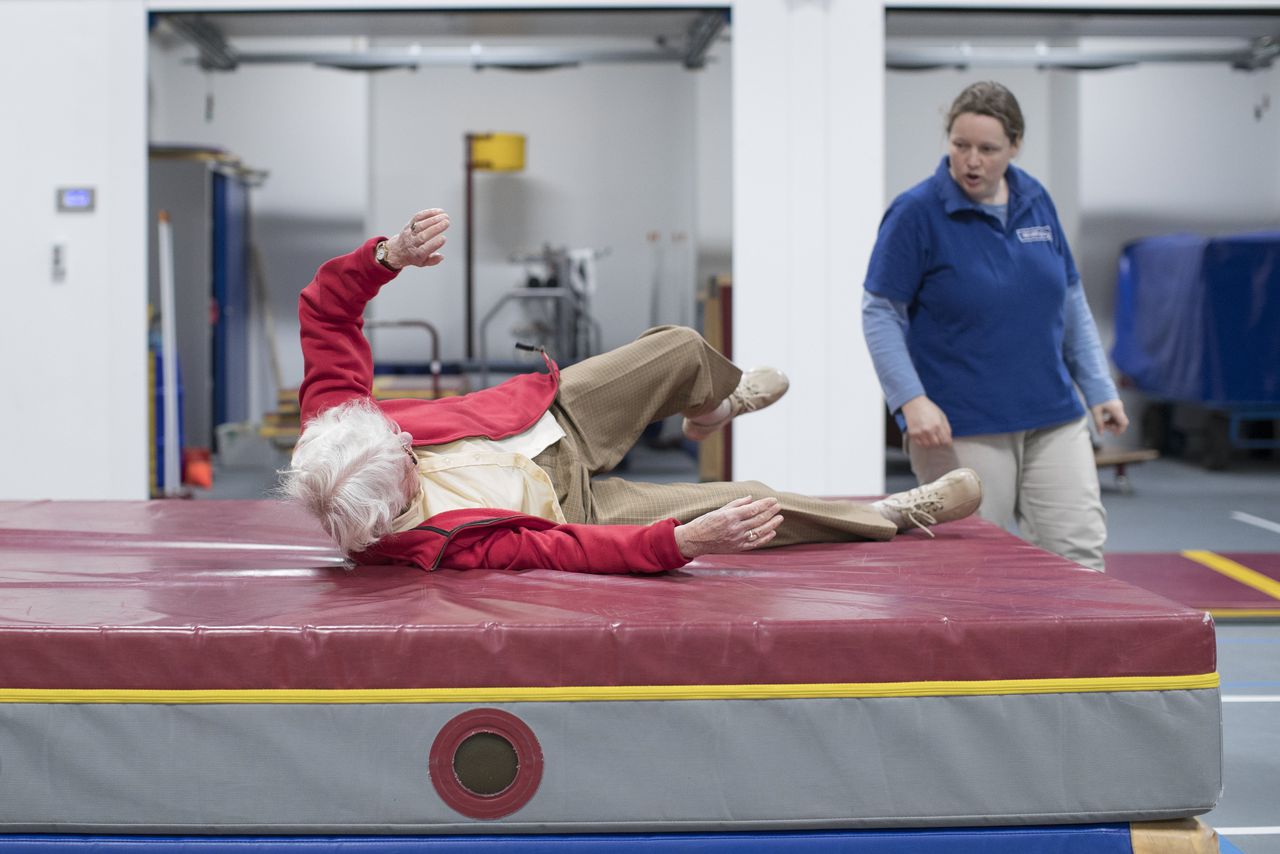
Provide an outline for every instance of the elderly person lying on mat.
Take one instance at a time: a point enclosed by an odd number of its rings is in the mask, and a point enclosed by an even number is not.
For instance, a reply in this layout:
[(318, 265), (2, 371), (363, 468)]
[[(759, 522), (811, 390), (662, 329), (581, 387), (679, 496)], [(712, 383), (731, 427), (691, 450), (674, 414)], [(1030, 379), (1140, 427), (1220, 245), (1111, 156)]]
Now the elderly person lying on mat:
[(548, 372), (523, 374), (494, 387), (451, 399), (372, 401), (372, 354), (361, 328), (365, 305), (405, 267), (438, 265), (450, 218), (438, 208), (419, 212), (395, 237), (370, 239), (358, 250), (325, 263), (300, 296), (301, 341), (306, 365), (299, 396), (305, 426), (288, 469), (282, 473), (282, 491), (312, 512), (343, 550), (359, 563), (412, 563), (424, 568), (544, 568), (597, 573), (658, 572), (680, 567), (699, 555), (742, 552), (796, 543), (889, 539), (900, 531), (966, 517), (980, 505), (981, 488), (974, 472), (960, 468), (929, 484), (867, 504), (777, 492), (758, 482), (655, 484), (592, 478), (615, 467), (650, 422), (681, 412), (686, 436), (702, 440), (739, 415), (771, 405), (785, 393), (788, 379), (774, 368), (741, 372), (690, 328), (666, 327), (650, 330), (632, 343), (561, 370), (544, 354)]

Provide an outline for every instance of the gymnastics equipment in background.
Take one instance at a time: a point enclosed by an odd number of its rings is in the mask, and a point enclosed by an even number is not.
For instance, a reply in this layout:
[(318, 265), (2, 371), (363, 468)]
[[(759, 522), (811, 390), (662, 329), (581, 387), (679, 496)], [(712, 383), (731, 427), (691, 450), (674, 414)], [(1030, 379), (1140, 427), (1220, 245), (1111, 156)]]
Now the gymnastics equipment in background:
[(465, 356), (469, 362), (476, 356), (475, 340), (474, 249), (474, 172), (479, 171), (502, 172), (516, 172), (525, 169), (525, 137), (521, 133), (466, 133), (464, 138), (465, 152), (465, 261), (464, 294)]
[(1266, 423), (1280, 418), (1280, 260), (1280, 231), (1211, 237), (1193, 234), (1162, 235), (1134, 241), (1123, 248), (1118, 267), (1113, 361), (1134, 386), (1156, 400), (1143, 417), (1143, 442), (1166, 452), (1176, 451), (1171, 433), (1173, 407), (1189, 404), (1207, 411), (1202, 448), (1203, 462), (1210, 468), (1225, 468), (1233, 448), (1280, 449), (1280, 438), (1244, 435), (1243, 425), (1253, 422), (1266, 429)]

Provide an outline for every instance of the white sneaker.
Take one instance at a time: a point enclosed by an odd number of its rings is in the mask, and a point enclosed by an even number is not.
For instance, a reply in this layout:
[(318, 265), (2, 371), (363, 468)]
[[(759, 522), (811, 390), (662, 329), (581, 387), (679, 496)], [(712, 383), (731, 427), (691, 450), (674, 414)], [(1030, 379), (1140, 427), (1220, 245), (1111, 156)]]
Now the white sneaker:
[(981, 484), (976, 472), (968, 468), (958, 468), (932, 482), (907, 491), (893, 494), (872, 504), (884, 517), (895, 524), (901, 532), (917, 527), (934, 536), (929, 526), (940, 524), (961, 519), (973, 514), (981, 504), (982, 494)]
[(744, 372), (735, 390), (729, 395), (729, 413), (721, 418), (706, 422), (683, 418), (682, 431), (688, 438), (699, 441), (714, 433), (734, 418), (744, 413), (757, 411), (773, 404), (785, 394), (789, 387), (789, 380), (783, 372), (775, 368), (761, 367)]

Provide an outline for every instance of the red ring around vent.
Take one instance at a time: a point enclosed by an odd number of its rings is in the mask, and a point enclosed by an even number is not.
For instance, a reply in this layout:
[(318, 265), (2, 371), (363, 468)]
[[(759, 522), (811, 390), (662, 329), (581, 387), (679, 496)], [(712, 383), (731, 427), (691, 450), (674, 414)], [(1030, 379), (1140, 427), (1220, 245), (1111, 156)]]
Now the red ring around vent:
[[(539, 742), (530, 728), (515, 716), (501, 709), (472, 709), (455, 717), (445, 724), (437, 735), (430, 750), (429, 771), (434, 788), (448, 806), (465, 816), (476, 819), (496, 819), (514, 812), (524, 806), (536, 792), (542, 776), (543, 759)], [(506, 741), (515, 752), (516, 764), (514, 779), (502, 790), (490, 795), (480, 794), (463, 785), (455, 771), (455, 759), (460, 746), (469, 738), (478, 734), (492, 734)]]

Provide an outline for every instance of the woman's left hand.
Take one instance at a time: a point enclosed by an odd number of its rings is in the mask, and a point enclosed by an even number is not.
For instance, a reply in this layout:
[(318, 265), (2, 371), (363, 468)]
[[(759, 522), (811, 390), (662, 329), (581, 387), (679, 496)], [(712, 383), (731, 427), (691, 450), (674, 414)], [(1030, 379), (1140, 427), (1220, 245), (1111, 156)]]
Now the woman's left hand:
[(685, 558), (690, 559), (706, 554), (730, 554), (748, 551), (761, 547), (774, 539), (776, 530), (784, 518), (779, 514), (780, 504), (776, 498), (768, 497), (753, 501), (749, 495), (730, 502), (722, 507), (676, 527), (674, 531), (677, 547)]
[(1125, 431), (1129, 422), (1122, 402), (1118, 399), (1113, 399), (1095, 405), (1090, 408), (1095, 426), (1099, 434), (1110, 432), (1117, 435)]

